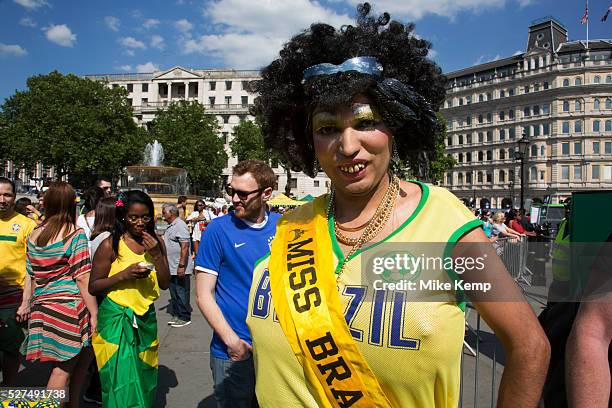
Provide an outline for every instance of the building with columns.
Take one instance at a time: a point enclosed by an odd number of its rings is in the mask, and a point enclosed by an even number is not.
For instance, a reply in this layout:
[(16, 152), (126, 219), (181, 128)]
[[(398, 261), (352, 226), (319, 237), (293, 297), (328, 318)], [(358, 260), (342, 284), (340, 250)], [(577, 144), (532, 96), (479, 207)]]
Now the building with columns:
[[(194, 70), (176, 66), (168, 70), (150, 73), (91, 75), (85, 76), (91, 79), (105, 82), (111, 87), (123, 87), (129, 92), (128, 99), (134, 109), (134, 118), (137, 123), (144, 126), (155, 118), (157, 110), (179, 100), (196, 101), (203, 105), (207, 112), (216, 116), (221, 128), (219, 136), (223, 139), (229, 158), (227, 165), (223, 172), (223, 177), (227, 180), (233, 166), (237, 163), (237, 158), (232, 156), (229, 144), (233, 136), (233, 129), (242, 119), (254, 119), (248, 113), (256, 95), (248, 91), (248, 82), (259, 78), (259, 71), (235, 70)], [(292, 193), (299, 198), (309, 194), (315, 196), (328, 192), (330, 185), (329, 179), (321, 172), (314, 180), (302, 173), (293, 173), (289, 181), (283, 168), (273, 163), (273, 169), (277, 175), (277, 192), (284, 192), (286, 183), (290, 183)]]
[(526, 49), (524, 53), (448, 73), (447, 96), (441, 111), (447, 120), (447, 134), (446, 149), (457, 161), (457, 165), (446, 173), (441, 183), (466, 202), (479, 207), (503, 208), (520, 207), (521, 161), (516, 159), (515, 151), (522, 136), (527, 138), (523, 180), (525, 199), (543, 199), (548, 195), (554, 203), (562, 201), (576, 191), (612, 189), (612, 40), (568, 41), (567, 29), (556, 19), (549, 17), (535, 21), (530, 25)]

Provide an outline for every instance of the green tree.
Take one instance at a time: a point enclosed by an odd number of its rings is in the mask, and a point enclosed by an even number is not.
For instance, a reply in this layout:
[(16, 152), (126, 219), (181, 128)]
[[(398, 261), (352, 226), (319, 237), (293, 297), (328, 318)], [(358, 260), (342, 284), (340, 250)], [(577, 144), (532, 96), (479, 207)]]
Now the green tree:
[(233, 155), (237, 156), (238, 160), (254, 159), (266, 161), (267, 163), (274, 162), (279, 163), (285, 171), (287, 180), (285, 187), (285, 194), (290, 197), (291, 191), (291, 187), (290, 182), (292, 173), (290, 164), (284, 160), (280, 154), (265, 148), (261, 125), (259, 121), (242, 120), (239, 124), (234, 127), (233, 132), (234, 133), (232, 141), (230, 143), (230, 148)]
[(435, 153), (430, 168), (430, 175), (431, 181), (441, 181), (445, 172), (453, 168), (456, 164), (456, 160), (450, 155), (446, 153), (445, 142), (447, 136), (446, 131), (447, 127), (447, 123), (444, 117), (440, 113), (436, 113), (439, 130), (435, 136)]
[(203, 105), (196, 102), (177, 101), (171, 104), (164, 110), (158, 110), (156, 117), (150, 124), (150, 133), (151, 139), (156, 139), (163, 145), (165, 158), (164, 164), (170, 166), (181, 167), (187, 170), (190, 184), (193, 192), (203, 189), (219, 191), (221, 172), (226, 166), (228, 157), (224, 149), (224, 144), (218, 133), (220, 128), (215, 117), (206, 113)]
[(146, 141), (146, 134), (134, 123), (132, 109), (126, 98), (127, 93), (123, 88), (109, 89), (106, 84), (72, 75), (65, 75), (53, 70), (49, 75), (32, 76), (27, 81), (27, 91), (18, 91), (3, 103), (0, 114), (0, 140), (9, 141), (0, 151), (0, 160), (12, 160), (18, 167), (33, 168), (37, 162), (54, 167), (58, 178), (69, 175), (70, 180), (79, 179), (91, 182), (98, 176), (117, 177), (125, 166), (140, 162)]

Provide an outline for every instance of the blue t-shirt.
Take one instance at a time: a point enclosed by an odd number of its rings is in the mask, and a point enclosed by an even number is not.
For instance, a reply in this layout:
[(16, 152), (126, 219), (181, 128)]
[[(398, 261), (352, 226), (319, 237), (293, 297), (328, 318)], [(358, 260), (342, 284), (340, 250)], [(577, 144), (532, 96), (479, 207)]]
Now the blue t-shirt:
[[(255, 262), (267, 254), (276, 230), (276, 223), (281, 215), (276, 213), (267, 213), (268, 220), (262, 228), (251, 227), (232, 213), (212, 220), (208, 225), (202, 236), (195, 264), (198, 271), (217, 275), (215, 294), (216, 301), (225, 319), (240, 338), (252, 344), (250, 333), (246, 324), (247, 308), (249, 295)], [(211, 352), (214, 357), (224, 359), (229, 359), (226, 346), (220, 338), (214, 332), (211, 344)]]

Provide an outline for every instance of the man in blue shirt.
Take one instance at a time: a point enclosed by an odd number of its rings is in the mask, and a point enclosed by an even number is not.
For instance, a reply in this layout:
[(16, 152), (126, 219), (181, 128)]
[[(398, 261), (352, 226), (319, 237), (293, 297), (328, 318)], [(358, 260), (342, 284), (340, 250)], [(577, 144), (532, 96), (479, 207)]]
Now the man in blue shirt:
[(211, 347), (211, 366), (214, 383), (214, 392), (218, 407), (250, 407), (256, 405), (254, 364), (251, 353), (252, 343), (246, 320), (248, 300), (254, 266), (257, 260), (267, 254), (276, 230), (276, 223), (280, 215), (268, 211), (266, 203), (271, 197), (276, 178), (270, 167), (262, 161), (246, 160), (234, 165), (232, 179), (227, 192), (231, 197), (235, 211), (227, 216), (214, 219), (207, 227), (201, 238), (201, 242), (196, 260), (196, 278), (198, 306), (214, 331)]

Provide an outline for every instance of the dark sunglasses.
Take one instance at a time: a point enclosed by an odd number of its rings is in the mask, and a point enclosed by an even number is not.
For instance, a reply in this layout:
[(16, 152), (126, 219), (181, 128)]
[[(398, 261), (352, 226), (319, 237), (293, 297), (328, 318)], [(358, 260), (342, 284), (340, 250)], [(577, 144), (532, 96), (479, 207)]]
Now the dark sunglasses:
[(246, 200), (249, 196), (250, 195), (254, 193), (259, 193), (266, 189), (265, 188), (261, 188), (247, 192), (239, 190), (233, 188), (228, 184), (226, 187), (226, 192), (229, 196), (233, 198), (235, 194), (238, 195), (239, 199), (244, 200)]

